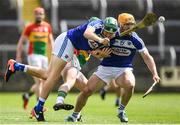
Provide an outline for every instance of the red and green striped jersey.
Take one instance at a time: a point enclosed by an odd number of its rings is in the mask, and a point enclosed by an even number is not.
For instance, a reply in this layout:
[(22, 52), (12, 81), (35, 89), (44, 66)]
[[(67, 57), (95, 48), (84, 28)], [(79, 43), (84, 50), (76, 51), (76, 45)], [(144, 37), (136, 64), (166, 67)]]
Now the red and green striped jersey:
[(23, 34), (28, 37), (29, 43), (28, 55), (29, 54), (35, 54), (46, 55), (46, 50), (49, 40), (49, 35), (52, 34), (52, 29), (50, 25), (51, 24), (45, 23), (47, 22), (43, 22), (40, 24), (33, 23), (27, 26), (24, 30)]

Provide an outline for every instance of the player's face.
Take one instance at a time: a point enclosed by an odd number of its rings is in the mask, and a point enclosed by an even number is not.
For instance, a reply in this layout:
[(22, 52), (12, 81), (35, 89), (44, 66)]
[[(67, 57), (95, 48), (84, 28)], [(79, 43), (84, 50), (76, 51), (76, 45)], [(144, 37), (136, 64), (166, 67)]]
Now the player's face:
[(36, 12), (35, 15), (35, 20), (38, 24), (39, 23), (44, 20), (45, 16), (44, 13), (40, 12)]
[(103, 36), (108, 38), (111, 39), (114, 37), (115, 37), (115, 33), (111, 33), (104, 30), (103, 31)]
[(128, 23), (121, 25), (121, 31), (123, 31), (127, 30), (131, 28), (136, 24), (133, 23)]

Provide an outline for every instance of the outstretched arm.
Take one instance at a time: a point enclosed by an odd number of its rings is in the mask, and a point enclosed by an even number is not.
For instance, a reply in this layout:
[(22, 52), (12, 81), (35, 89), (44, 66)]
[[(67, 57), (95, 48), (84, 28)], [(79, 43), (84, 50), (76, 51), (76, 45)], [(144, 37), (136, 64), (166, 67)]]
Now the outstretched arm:
[(146, 50), (140, 53), (144, 61), (148, 68), (151, 72), (153, 76), (153, 80), (157, 82), (161, 81), (160, 80), (160, 77), (158, 75), (156, 65), (153, 58), (149, 53), (147, 49)]

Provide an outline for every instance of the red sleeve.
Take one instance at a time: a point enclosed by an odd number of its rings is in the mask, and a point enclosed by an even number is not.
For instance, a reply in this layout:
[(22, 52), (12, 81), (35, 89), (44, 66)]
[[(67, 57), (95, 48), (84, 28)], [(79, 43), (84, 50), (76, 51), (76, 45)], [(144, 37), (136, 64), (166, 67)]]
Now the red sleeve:
[(31, 26), (27, 26), (27, 28), (26, 26), (23, 32), (23, 35), (28, 36), (30, 35), (31, 30)]
[(48, 28), (49, 26), (49, 33), (52, 34), (52, 28), (50, 24), (49, 24)]

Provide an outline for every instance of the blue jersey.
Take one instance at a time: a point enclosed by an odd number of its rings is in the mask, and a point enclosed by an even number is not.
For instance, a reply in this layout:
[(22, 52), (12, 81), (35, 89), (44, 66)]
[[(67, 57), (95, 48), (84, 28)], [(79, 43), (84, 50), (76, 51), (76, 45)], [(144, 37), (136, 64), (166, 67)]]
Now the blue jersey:
[(83, 34), (84, 34), (85, 30), (89, 27), (93, 27), (94, 29), (94, 33), (98, 34), (96, 35), (101, 35), (103, 28), (103, 22), (102, 20), (98, 20), (96, 21), (88, 22), (75, 28), (71, 29), (67, 31), (67, 37), (69, 38), (73, 45), (75, 49), (80, 50), (92, 50), (96, 48), (100, 45), (98, 42), (91, 41), (85, 38)]
[(110, 43), (110, 47), (113, 50), (110, 57), (104, 58), (101, 63), (102, 66), (119, 67), (132, 67), (132, 62), (133, 58), (135, 55), (136, 51), (138, 51), (140, 52), (145, 50), (146, 48), (142, 39), (134, 32), (131, 35), (123, 36), (117, 39), (112, 39)]

